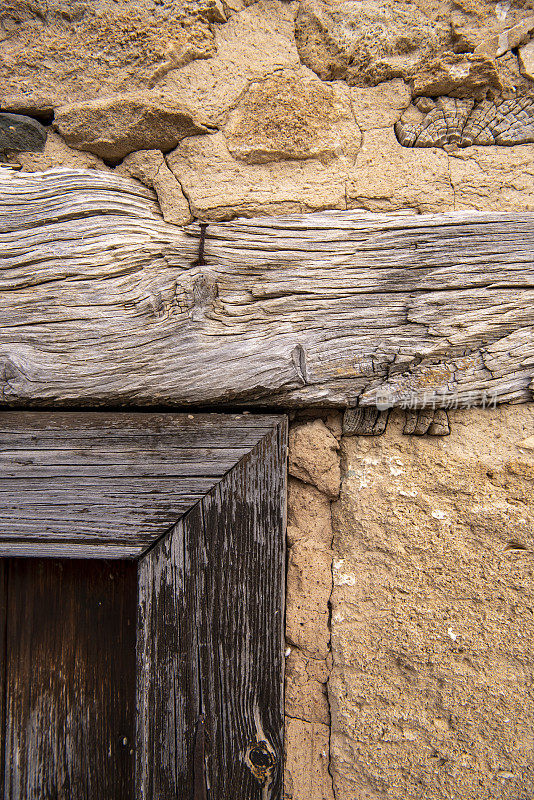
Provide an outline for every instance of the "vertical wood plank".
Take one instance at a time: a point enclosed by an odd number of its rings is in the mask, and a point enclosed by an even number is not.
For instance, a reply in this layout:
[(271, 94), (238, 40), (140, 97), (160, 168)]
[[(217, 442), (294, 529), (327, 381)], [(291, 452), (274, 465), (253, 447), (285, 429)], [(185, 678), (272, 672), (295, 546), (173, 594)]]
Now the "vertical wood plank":
[(8, 562), (4, 559), (0, 559), (0, 797), (6, 797), (4, 790), (5, 741), (6, 716), (5, 712), (6, 694), (6, 637), (7, 597), (8, 575)]
[[(174, 528), (173, 532), (148, 553), (139, 569), (138, 661), (138, 796), (144, 800), (173, 800), (177, 797), (190, 798), (202, 785), (204, 768), (208, 800), (281, 800), (283, 755), (283, 624), (285, 556), (285, 479), (286, 425), (282, 422), (260, 441)], [(205, 727), (204, 760), (198, 737)]]
[(11, 559), (9, 565), (7, 639), (7, 680), (5, 796), (13, 800), (84, 800), (107, 799), (134, 800), (136, 564), (132, 562), (70, 561), (39, 559)]

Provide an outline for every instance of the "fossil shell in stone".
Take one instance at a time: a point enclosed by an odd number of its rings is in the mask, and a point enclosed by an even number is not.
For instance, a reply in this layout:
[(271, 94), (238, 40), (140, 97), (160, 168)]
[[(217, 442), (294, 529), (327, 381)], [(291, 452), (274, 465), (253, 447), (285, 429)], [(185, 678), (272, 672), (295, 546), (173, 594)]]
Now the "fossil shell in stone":
[(395, 131), (400, 144), (407, 147), (442, 147), (447, 144), (455, 144), (460, 147), (466, 147), (472, 145), (498, 145), (509, 146), (534, 142), (534, 96), (520, 96), (512, 99), (497, 98), (493, 101), (486, 100), (477, 104), (473, 100), (457, 99), (446, 97), (438, 98), (435, 108), (427, 113), (419, 124), (407, 123), (400, 120), (395, 124)]

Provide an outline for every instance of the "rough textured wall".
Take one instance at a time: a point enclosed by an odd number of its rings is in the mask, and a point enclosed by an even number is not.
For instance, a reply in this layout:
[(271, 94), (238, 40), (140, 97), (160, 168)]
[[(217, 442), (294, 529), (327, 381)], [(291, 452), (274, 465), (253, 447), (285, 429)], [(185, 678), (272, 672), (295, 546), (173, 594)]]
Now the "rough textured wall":
[(0, 110), (33, 116), (51, 124), (44, 152), (15, 154), (16, 143), (10, 142), (10, 162), (32, 170), (64, 165), (116, 170), (155, 189), (166, 219), (181, 225), (194, 217), (218, 221), (236, 216), (350, 208), (384, 211), (436, 212), (457, 209), (533, 210), (534, 174), (534, 0), (495, 3), (490, 0), (345, 1), (321, 0), (263, 0), (250, 4), (243, 0), (101, 0), (90, 4), (80, 0), (42, 3), (28, 0), (9, 0), (0, 10)]
[(402, 436), (402, 412), (393, 415), (384, 436), (342, 438), (342, 489), (333, 514), (333, 577), (331, 640), (333, 665), (328, 684), (332, 721), (331, 764), (336, 800), (447, 800), (451, 798), (525, 800), (534, 796), (534, 596), (534, 404), (452, 412), (450, 437)]

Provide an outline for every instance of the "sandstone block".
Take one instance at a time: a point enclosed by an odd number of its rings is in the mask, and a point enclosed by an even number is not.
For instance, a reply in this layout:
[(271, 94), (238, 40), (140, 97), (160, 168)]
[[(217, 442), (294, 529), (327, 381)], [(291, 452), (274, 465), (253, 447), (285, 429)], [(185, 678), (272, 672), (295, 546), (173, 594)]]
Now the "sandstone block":
[(534, 80), (534, 40), (533, 40), (519, 49), (519, 62), (521, 71), (524, 76), (533, 80)]
[(329, 671), (325, 659), (318, 660), (305, 655), (296, 648), (292, 648), (290, 653), (286, 660), (285, 685), (285, 712), (287, 716), (297, 718), (311, 722), (317, 722), (328, 725), (330, 720), (329, 709), (325, 685), (328, 678)]
[(62, 106), (56, 114), (54, 125), (69, 145), (77, 149), (89, 151), (105, 159), (120, 159), (136, 150), (159, 149), (165, 151), (171, 150), (185, 137), (208, 132), (207, 128), (199, 122), (191, 111), (176, 106), (171, 102), (154, 94), (142, 93), (138, 94), (118, 95), (112, 97)]
[[(229, 110), (234, 107), (251, 82), (258, 82), (282, 69), (300, 70), (301, 66), (293, 35), (293, 12), (291, 4), (262, 0), (258, 1), (231, 17), (225, 25), (213, 26), (217, 53), (208, 60), (196, 60), (181, 68), (172, 70), (159, 79), (157, 86), (187, 107), (201, 109), (203, 114), (216, 126), (223, 125)], [(235, 6), (241, 0), (232, 0)]]
[(328, 625), (329, 613), (328, 604), (330, 597), (332, 580), (331, 561), (331, 551), (322, 549), (306, 544), (296, 544), (290, 549), (288, 561), (286, 608), (286, 637), (289, 643), (296, 646), (315, 658), (326, 658), (329, 651), (330, 632)]
[(325, 0), (304, 0), (300, 5), (295, 22), (295, 37), (301, 61), (324, 80), (344, 79), (352, 86), (374, 85), (399, 77), (406, 78), (410, 76), (424, 57), (436, 52), (449, 36), (448, 27), (424, 14), (415, 4), (397, 3), (392, 0), (382, 3), (371, 0), (359, 2), (329, 2)]
[(329, 726), (322, 724), (308, 722), (296, 719), (286, 718), (285, 731), (285, 741), (286, 757), (284, 781), (285, 785), (285, 800), (334, 800), (331, 778), (328, 771), (329, 755)]
[(510, 147), (472, 147), (461, 150), (455, 150), (450, 153), (450, 179), (455, 192), (457, 210), (470, 209), (503, 211), (534, 211), (534, 196), (532, 189), (534, 182), (534, 145), (527, 144)]
[(351, 87), (350, 92), (354, 113), (358, 125), (362, 131), (392, 127), (410, 103), (411, 94), (409, 86), (401, 78), (380, 84), (378, 87)]
[(416, 96), (423, 95), (433, 97), (437, 97), (441, 95), (452, 95), (460, 97), (484, 97), (489, 89), (499, 92), (503, 89), (494, 61), (484, 56), (476, 56), (468, 54), (446, 54), (426, 62), (418, 69), (411, 81), (412, 94)]
[(149, 88), (152, 74), (166, 58), (165, 51), (169, 46), (177, 50), (193, 52), (195, 57), (209, 57), (215, 53), (214, 35), (209, 22), (210, 10), (214, 8), (214, 0), (181, 0), (171, 3), (166, 0), (156, 3), (151, 0), (95, 0), (91, 3), (78, 0), (48, 0), (44, 3), (27, 0), (8, 0), (2, 6), (0, 77), (3, 94), (9, 97), (9, 104), (1, 107), (14, 110), (15, 106), (44, 110), (68, 103), (96, 98), (102, 95)]
[(188, 203), (177, 180), (169, 169), (160, 150), (145, 150), (133, 153), (126, 157), (116, 171), (123, 175), (137, 179), (156, 192), (161, 210), (165, 221), (179, 225), (188, 224), (192, 219)]
[(368, 131), (354, 168), (347, 183), (347, 203), (349, 208), (359, 208), (377, 212), (412, 211), (422, 213), (434, 213), (452, 210), (454, 206), (454, 197), (450, 182), (448, 159), (446, 152), (437, 149), (415, 150), (403, 148), (397, 140), (393, 128)]
[(333, 498), (339, 494), (340, 484), (339, 444), (322, 420), (315, 420), (308, 423), (293, 426), (290, 430), (289, 437), (289, 474), (305, 482), (314, 485), (322, 492)]
[(23, 152), (17, 154), (10, 159), (19, 164), (26, 172), (33, 172), (64, 167), (105, 170), (109, 169), (102, 160), (92, 153), (82, 152), (68, 147), (60, 136), (53, 131), (49, 131), (43, 152)]
[(482, 54), (491, 57), (497, 57), (526, 43), (531, 35), (534, 31), (534, 14), (523, 19), (510, 27), (506, 28), (495, 35), (490, 37), (479, 45), (475, 51), (476, 54)]
[(284, 71), (251, 84), (244, 93), (234, 110), (230, 113), (224, 131), (228, 148), (234, 157), (251, 164), (287, 159), (330, 159), (341, 155), (356, 156), (361, 142), (360, 131), (355, 121), (347, 91), (335, 86), (327, 86), (314, 76), (307, 75), (304, 70), (297, 72)]
[(183, 140), (175, 150), (167, 156), (167, 163), (177, 178), (189, 200), (193, 215), (199, 219), (226, 220), (241, 216), (248, 217), (265, 214), (301, 213), (329, 208), (345, 209), (345, 185), (348, 172), (354, 161), (338, 157), (325, 164), (316, 159), (299, 160), (288, 160), (263, 164), (247, 164), (233, 157), (229, 151), (223, 133), (208, 136), (192, 137)]

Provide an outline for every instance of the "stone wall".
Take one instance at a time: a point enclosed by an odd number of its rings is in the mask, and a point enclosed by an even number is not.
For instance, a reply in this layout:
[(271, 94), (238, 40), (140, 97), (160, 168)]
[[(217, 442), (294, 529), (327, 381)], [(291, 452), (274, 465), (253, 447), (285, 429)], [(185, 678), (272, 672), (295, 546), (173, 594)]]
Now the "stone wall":
[(403, 435), (404, 412), (393, 412), (383, 436), (341, 436), (340, 415), (325, 412), (314, 419), (297, 418), (291, 427), (289, 468), (286, 714), (286, 798), (293, 800), (364, 800), (446, 800), (450, 798), (526, 800), (534, 795), (534, 592), (534, 404), (451, 411), (451, 434), (443, 437)]
[(0, 149), (9, 152), (9, 160), (29, 171), (65, 165), (116, 170), (155, 189), (166, 220), (182, 225), (192, 219), (225, 220), (236, 216), (354, 208), (375, 211), (437, 212), (458, 209), (532, 210), (534, 206), (534, 13), (532, 0), (496, 3), (486, 0), (349, 1), (207, 0), (98, 0), (90, 4), (80, 0), (7, 0), (0, 13), (0, 45), (1, 111), (33, 116), (49, 129), (43, 152), (15, 152), (21, 144), (0, 125)]

